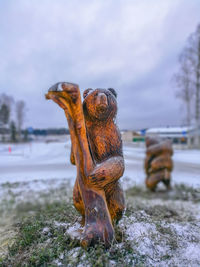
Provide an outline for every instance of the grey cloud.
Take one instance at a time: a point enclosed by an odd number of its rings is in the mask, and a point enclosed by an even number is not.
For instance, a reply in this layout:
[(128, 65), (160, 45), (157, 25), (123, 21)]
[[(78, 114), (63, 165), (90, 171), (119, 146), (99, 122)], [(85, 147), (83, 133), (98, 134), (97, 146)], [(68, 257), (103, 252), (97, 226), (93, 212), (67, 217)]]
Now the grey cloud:
[(155, 125), (177, 124), (181, 123), (182, 119), (179, 113), (179, 103), (174, 96), (174, 90), (170, 83), (171, 77), (177, 66), (177, 57), (182, 48), (187, 37), (195, 28), (199, 18), (200, 5), (198, 0), (172, 0), (161, 1), (157, 0), (124, 1), (120, 0), (98, 1), (58, 1), (21, 0), (17, 1), (0, 1), (0, 24), (1, 30), (0, 55), (1, 59), (0, 72), (0, 89), (12, 95), (17, 99), (22, 99), (26, 101), (29, 110), (27, 116), (26, 125), (38, 127), (58, 127), (66, 124), (63, 112), (55, 105), (44, 99), (44, 95), (48, 88), (56, 82), (65, 80), (78, 83), (82, 89), (90, 87), (114, 87), (118, 92), (119, 113), (118, 118), (120, 128), (137, 128)]

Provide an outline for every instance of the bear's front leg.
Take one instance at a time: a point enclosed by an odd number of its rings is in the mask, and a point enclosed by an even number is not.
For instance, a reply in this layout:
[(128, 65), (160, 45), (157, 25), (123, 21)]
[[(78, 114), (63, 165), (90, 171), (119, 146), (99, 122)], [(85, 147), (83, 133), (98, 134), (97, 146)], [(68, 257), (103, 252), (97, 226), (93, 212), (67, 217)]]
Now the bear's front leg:
[(124, 171), (124, 161), (123, 157), (119, 156), (114, 156), (106, 160), (95, 166), (91, 173), (90, 173), (88, 178), (90, 183), (97, 188), (101, 188), (99, 189), (105, 188), (106, 185), (112, 183), (116, 181), (123, 175)]

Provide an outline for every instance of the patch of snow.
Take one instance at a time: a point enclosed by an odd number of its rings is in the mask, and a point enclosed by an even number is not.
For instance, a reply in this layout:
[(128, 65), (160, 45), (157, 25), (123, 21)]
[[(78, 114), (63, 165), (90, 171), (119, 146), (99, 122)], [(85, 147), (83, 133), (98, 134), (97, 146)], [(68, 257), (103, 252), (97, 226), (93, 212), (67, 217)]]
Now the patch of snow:
[(56, 259), (55, 261), (54, 259), (54, 264), (57, 266), (63, 266), (62, 262), (58, 259)]
[(187, 246), (188, 247), (183, 248), (181, 254), (183, 255), (183, 259), (185, 260), (190, 259), (192, 263), (193, 262), (197, 264), (199, 264), (200, 262), (200, 245), (198, 244), (193, 243)]
[(174, 154), (173, 159), (175, 162), (183, 162), (187, 163), (198, 164), (200, 167), (200, 150), (175, 150)]
[(140, 222), (136, 222), (131, 225), (130, 226), (126, 231), (126, 233), (128, 237), (129, 240), (134, 240), (140, 238), (142, 236), (149, 235), (147, 234), (151, 231), (155, 231), (156, 230), (155, 225), (153, 225), (149, 223)]
[(76, 223), (68, 228), (66, 232), (72, 239), (80, 239), (81, 232), (83, 229), (81, 225), (77, 222)]
[(68, 223), (59, 222), (55, 221), (54, 223), (56, 227), (62, 227), (67, 229), (68, 228), (70, 224)]
[(60, 260), (64, 259), (64, 253), (62, 253), (59, 255), (59, 259), (62, 259)]
[[(143, 210), (138, 210), (129, 217), (123, 217), (119, 224), (121, 229), (124, 229), (124, 241), (129, 240), (133, 249), (137, 255), (145, 258), (145, 266), (200, 266), (200, 223), (198, 220), (200, 213), (200, 207), (196, 204), (192, 204), (191, 202), (171, 201), (165, 200), (163, 203), (161, 199), (157, 200), (156, 199), (148, 201), (148, 203), (141, 199), (140, 202), (142, 201), (146, 208), (150, 205), (151, 207), (165, 203), (166, 206), (172, 206), (183, 218), (176, 219), (176, 217), (171, 221), (170, 219), (166, 220), (155, 219)], [(189, 216), (193, 216), (192, 221), (185, 219)], [(123, 243), (119, 245), (119, 249), (123, 247)], [(158, 230), (162, 228), (162, 231)]]
[(43, 234), (48, 234), (50, 230), (50, 228), (48, 227), (44, 227), (42, 231)]
[(73, 248), (68, 254), (68, 256), (73, 257), (71, 258), (75, 258), (79, 255), (81, 248), (80, 247), (75, 247), (77, 248)]

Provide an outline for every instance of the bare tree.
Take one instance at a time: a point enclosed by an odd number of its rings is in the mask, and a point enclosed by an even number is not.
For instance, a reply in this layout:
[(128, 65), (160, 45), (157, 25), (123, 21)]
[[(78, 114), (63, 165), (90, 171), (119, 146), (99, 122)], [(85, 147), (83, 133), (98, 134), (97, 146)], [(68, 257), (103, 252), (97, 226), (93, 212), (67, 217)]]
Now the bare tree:
[(10, 125), (11, 139), (12, 142), (16, 142), (17, 141), (16, 136), (16, 129), (15, 122), (13, 121), (11, 121)]
[(9, 106), (3, 103), (0, 107), (0, 122), (3, 124), (8, 124), (10, 115), (10, 111)]
[(19, 101), (17, 101), (16, 104), (16, 114), (17, 124), (17, 128), (19, 136), (20, 138), (21, 136), (21, 129), (24, 122), (25, 114), (25, 102), (21, 100)]
[(188, 45), (186, 48), (187, 56), (189, 63), (190, 68), (192, 73), (192, 80), (194, 89), (195, 97), (195, 114), (196, 126), (199, 127), (200, 125), (200, 25), (199, 23), (195, 32), (191, 34), (188, 40)]
[(0, 122), (2, 122), (4, 124), (8, 124), (10, 119), (11, 114), (12, 106), (14, 102), (14, 101), (12, 97), (5, 94), (1, 94), (0, 97)]
[(186, 107), (186, 111), (187, 115), (186, 117), (187, 125), (190, 126), (191, 124), (192, 111), (191, 108), (192, 101), (194, 94), (193, 86), (191, 78), (191, 71), (188, 63), (187, 56), (186, 58), (184, 54), (181, 54), (179, 58), (179, 62), (180, 66), (179, 72), (174, 75), (173, 80), (174, 84), (180, 89), (176, 92), (176, 96), (182, 100), (185, 103)]
[[(189, 124), (191, 121), (191, 116), (192, 110), (195, 118), (197, 133), (196, 138), (196, 143), (200, 148), (200, 138), (198, 132), (200, 125), (200, 24), (196, 27), (196, 31), (189, 36), (187, 43), (180, 56), (179, 65), (179, 71), (174, 77), (176, 84), (179, 88), (178, 94), (177, 95), (182, 98), (182, 100), (186, 103), (187, 111), (187, 120)], [(190, 109), (193, 107), (193, 110)]]

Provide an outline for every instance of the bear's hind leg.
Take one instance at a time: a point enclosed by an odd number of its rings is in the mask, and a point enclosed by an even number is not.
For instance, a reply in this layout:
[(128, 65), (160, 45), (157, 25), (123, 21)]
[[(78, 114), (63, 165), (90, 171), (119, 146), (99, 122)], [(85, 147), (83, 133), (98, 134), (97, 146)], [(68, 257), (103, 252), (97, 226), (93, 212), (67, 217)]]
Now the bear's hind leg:
[(108, 207), (111, 217), (112, 221), (117, 223), (121, 218), (123, 214), (125, 207), (125, 202), (124, 195), (123, 191), (119, 182), (117, 182), (113, 184), (108, 184), (106, 188), (105, 187), (105, 191)]
[(82, 216), (81, 225), (84, 226), (85, 224), (85, 210), (84, 205), (80, 191), (77, 179), (76, 180), (73, 191), (73, 202), (76, 209)]

